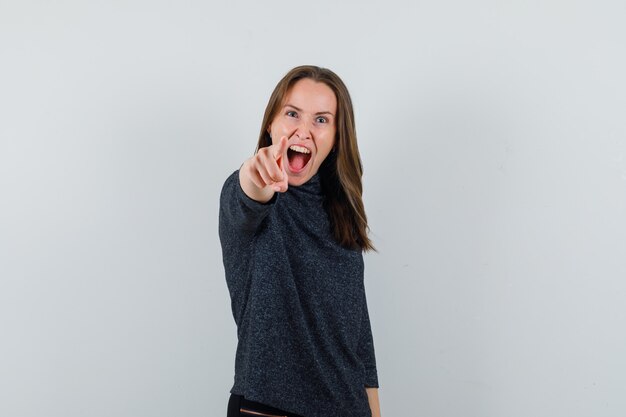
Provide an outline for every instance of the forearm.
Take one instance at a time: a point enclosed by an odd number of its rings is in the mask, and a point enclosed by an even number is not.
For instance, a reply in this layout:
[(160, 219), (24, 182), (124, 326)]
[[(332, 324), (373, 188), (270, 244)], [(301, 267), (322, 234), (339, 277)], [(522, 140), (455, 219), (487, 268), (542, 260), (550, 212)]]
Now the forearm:
[(372, 417), (381, 417), (380, 405), (379, 403), (378, 388), (366, 387), (366, 390), (368, 398), (370, 409), (371, 409)]

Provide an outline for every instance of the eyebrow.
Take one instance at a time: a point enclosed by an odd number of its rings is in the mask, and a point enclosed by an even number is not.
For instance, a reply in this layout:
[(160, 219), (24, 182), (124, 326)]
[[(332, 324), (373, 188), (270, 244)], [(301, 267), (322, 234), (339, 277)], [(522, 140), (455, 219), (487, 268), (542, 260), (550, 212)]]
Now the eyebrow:
[[(329, 111), (321, 111), (323, 112), (318, 112), (314, 114), (317, 115), (322, 115), (326, 114), (330, 115), (334, 117), (334, 114)], [(287, 104), (283, 107), (290, 107), (296, 110), (301, 112), (303, 110), (291, 104)]]

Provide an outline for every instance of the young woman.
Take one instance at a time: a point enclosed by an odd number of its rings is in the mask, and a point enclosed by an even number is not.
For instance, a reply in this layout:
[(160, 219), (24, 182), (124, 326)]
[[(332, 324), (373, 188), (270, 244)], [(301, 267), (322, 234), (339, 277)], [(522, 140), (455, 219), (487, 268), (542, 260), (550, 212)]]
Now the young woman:
[(301, 66), (293, 69), (278, 83), (267, 105), (255, 154), (227, 179), (221, 192), (219, 230), (226, 276), (238, 337), (234, 381), (228, 406), (228, 416), (348, 417), (380, 417), (376, 361), (364, 286), (363, 251), (372, 249), (362, 198), (362, 167), (357, 144), (352, 103), (347, 89), (339, 77), (330, 70), (313, 66)]

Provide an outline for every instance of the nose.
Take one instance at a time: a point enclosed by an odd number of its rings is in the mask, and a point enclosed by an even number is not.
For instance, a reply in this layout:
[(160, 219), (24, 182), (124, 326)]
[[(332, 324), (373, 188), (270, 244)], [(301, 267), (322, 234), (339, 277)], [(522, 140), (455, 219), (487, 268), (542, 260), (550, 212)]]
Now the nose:
[(303, 140), (307, 139), (311, 139), (311, 130), (309, 122), (303, 118), (297, 127), (296, 131), (294, 133), (299, 139)]

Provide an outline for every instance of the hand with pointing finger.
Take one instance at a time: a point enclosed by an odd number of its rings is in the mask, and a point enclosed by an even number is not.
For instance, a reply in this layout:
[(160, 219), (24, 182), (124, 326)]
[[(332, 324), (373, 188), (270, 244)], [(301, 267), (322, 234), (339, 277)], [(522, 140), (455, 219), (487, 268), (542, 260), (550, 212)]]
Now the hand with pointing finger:
[(285, 192), (288, 188), (288, 176), (284, 166), (284, 160), (288, 146), (288, 138), (284, 135), (278, 143), (262, 148), (252, 157), (245, 161), (241, 168), (239, 174), (241, 187), (247, 196), (254, 200), (261, 202), (267, 202), (272, 198), (275, 192)]

